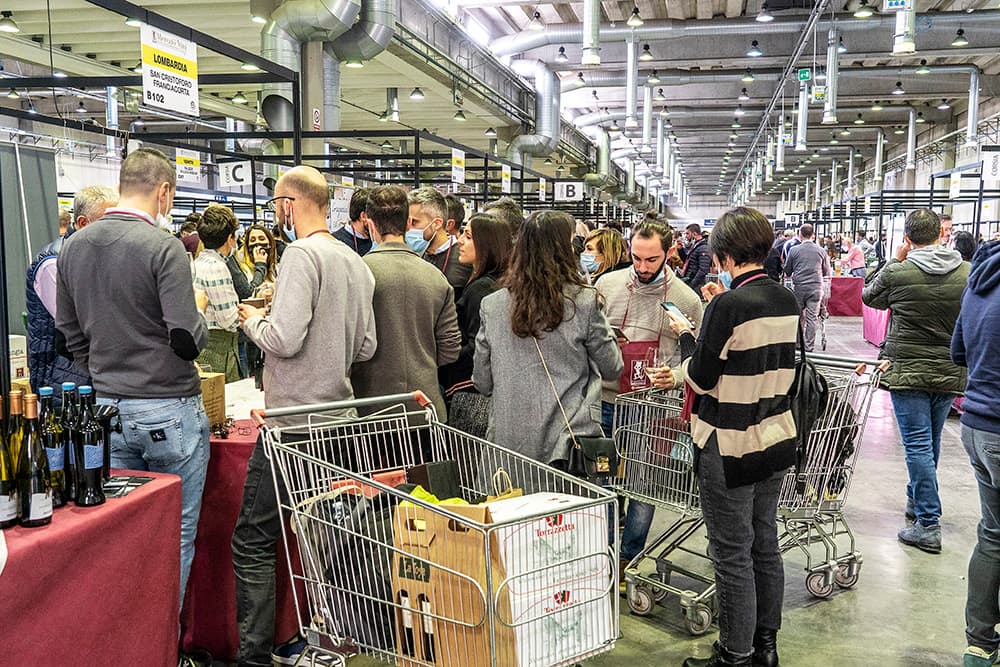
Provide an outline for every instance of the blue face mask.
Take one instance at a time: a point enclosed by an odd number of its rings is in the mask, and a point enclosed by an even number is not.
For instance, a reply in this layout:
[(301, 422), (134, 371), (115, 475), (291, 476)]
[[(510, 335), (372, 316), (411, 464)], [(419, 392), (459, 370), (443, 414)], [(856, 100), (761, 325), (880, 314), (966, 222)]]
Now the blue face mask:
[(419, 255), (423, 254), (429, 246), (429, 241), (423, 238), (423, 230), (417, 229), (411, 229), (407, 231), (406, 230), (404, 238), (407, 245), (415, 252)]
[(599, 265), (596, 259), (596, 255), (593, 253), (583, 253), (580, 257), (580, 264), (581, 268), (585, 273), (590, 274), (597, 272)]
[(293, 219), (293, 215), (291, 209), (288, 209), (285, 216), (285, 223), (282, 227), (284, 234), (288, 237), (289, 241), (294, 242), (296, 239), (296, 232)]
[(729, 271), (722, 271), (719, 275), (720, 284), (721, 283), (725, 289), (729, 290), (731, 285), (732, 277)]

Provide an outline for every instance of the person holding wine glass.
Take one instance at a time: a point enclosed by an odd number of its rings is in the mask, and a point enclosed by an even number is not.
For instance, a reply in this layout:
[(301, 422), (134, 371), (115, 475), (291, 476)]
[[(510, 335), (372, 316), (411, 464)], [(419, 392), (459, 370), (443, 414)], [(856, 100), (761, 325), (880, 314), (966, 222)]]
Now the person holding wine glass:
[(701, 290), (709, 304), (697, 340), (689, 322), (668, 312), (671, 328), (680, 340), (683, 372), (689, 388), (696, 394), (690, 419), (701, 502), (718, 589), (720, 634), (710, 658), (687, 658), (684, 667), (777, 666), (776, 634), (781, 624), (784, 576), (776, 525), (777, 499), (786, 469), (796, 462), (796, 431), (789, 394), (795, 375), (796, 341), (799, 328), (799, 310), (793, 294), (768, 278), (763, 266), (774, 239), (770, 222), (756, 209), (738, 207), (719, 217), (708, 243), (721, 268), (732, 276), (731, 289), (709, 282)]

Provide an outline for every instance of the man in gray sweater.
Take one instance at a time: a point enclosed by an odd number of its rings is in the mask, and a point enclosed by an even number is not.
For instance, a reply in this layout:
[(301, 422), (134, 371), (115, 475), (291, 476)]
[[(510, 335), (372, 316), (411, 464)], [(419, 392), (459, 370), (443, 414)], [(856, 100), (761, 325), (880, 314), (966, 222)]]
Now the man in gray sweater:
[(58, 260), (57, 325), (77, 366), (89, 372), (100, 403), (118, 406), (123, 432), (110, 434), (112, 467), (173, 473), (182, 480), (181, 552), (181, 605), (191, 564), (209, 453), (209, 422), (203, 406), (200, 381), (193, 362), (207, 343), (208, 331), (202, 312), (208, 305), (203, 293), (197, 308), (189, 261), (182, 244), (158, 227), (172, 208), (176, 186), (175, 166), (158, 150), (140, 149), (130, 153), (121, 166), (119, 204), (107, 210), (104, 216), (67, 238)]
[(815, 243), (813, 226), (807, 223), (802, 225), (799, 232), (802, 242), (790, 249), (784, 264), (784, 274), (792, 278), (794, 292), (802, 315), (805, 351), (813, 352), (816, 332), (816, 325), (824, 289), (824, 279), (832, 275), (827, 252)]
[[(282, 256), (271, 313), (241, 303), (239, 316), (245, 336), (266, 354), (263, 379), (266, 409), (353, 400), (354, 394), (348, 379), (352, 365), (371, 358), (377, 346), (372, 299), (375, 283), (371, 273), (354, 250), (331, 236), (326, 224), (329, 197), (326, 179), (312, 167), (299, 165), (280, 177), (268, 206), (286, 235), (293, 240)], [(303, 639), (291, 638), (272, 650), (274, 622), (275, 545), (281, 534), (281, 517), (270, 465), (259, 439), (248, 466), (241, 511), (232, 540), (233, 562), (236, 575), (237, 619), (240, 630), (239, 665), (272, 665), (272, 659), (282, 664), (293, 664), (306, 645)], [(307, 415), (287, 417), (268, 418), (268, 425), (285, 427), (281, 437), (283, 443), (308, 439)], [(281, 502), (288, 503), (287, 490), (281, 489)]]

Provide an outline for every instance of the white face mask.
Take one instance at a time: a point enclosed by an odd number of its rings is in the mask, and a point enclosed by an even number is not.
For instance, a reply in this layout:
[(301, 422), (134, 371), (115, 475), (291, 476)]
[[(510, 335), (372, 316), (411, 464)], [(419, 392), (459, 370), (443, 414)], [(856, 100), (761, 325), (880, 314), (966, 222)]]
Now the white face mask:
[[(164, 229), (170, 229), (172, 225), (172, 220), (166, 215), (160, 211), (160, 203), (158, 198), (157, 205), (157, 213), (155, 217), (155, 221), (159, 228)], [(169, 213), (168, 209), (165, 213)]]

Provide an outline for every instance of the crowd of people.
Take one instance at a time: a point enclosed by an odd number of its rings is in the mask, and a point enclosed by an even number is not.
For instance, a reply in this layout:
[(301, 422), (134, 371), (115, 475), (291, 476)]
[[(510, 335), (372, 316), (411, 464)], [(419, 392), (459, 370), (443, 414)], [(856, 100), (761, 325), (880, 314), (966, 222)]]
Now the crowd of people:
[[(161, 229), (176, 192), (175, 166), (156, 150), (138, 149), (122, 163), (119, 192), (98, 186), (78, 191), (66, 237), (45, 248), (29, 270), (27, 281), (32, 383), (91, 380), (102, 402), (118, 406), (124, 428), (110, 437), (113, 466), (175, 473), (182, 479), (181, 593), (187, 585), (209, 453), (208, 428), (195, 361), (234, 379), (254, 374), (262, 384), (267, 408), (327, 403), (418, 390), (429, 396), (439, 417), (544, 464), (565, 469), (573, 437), (611, 435), (616, 395), (645, 387), (693, 391), (691, 430), (703, 512), (716, 573), (720, 633), (711, 658), (688, 658), (686, 667), (777, 665), (777, 633), (781, 625), (783, 572), (776, 527), (777, 498), (783, 474), (795, 461), (796, 428), (790, 407), (798, 337), (811, 349), (820, 288), (831, 261), (809, 225), (778, 236), (762, 213), (744, 206), (724, 213), (706, 235), (697, 223), (677, 231), (650, 215), (630, 229), (584, 230), (565, 212), (544, 209), (526, 217), (509, 197), (487, 203), (467, 219), (461, 201), (428, 187), (408, 191), (392, 185), (356, 189), (350, 203), (350, 222), (330, 233), (328, 182), (311, 166), (294, 167), (279, 178), (266, 208), (274, 213), (274, 228), (253, 225), (237, 240), (238, 222), (230, 209), (213, 205), (185, 221), (182, 244)], [(979, 481), (983, 512), (978, 545), (969, 567), (967, 667), (984, 667), (996, 659), (1000, 560), (1000, 365), (990, 353), (1000, 329), (1000, 241), (980, 245), (970, 265), (959, 251), (941, 245), (941, 220), (931, 211), (915, 211), (906, 221), (904, 245), (867, 284), (864, 302), (894, 312), (883, 355), (893, 362), (885, 377), (900, 428), (910, 479), (903, 544), (940, 552), (940, 506), (935, 475), (942, 425), (953, 396), (966, 392), (962, 437)], [(260, 440), (249, 463), (242, 505), (232, 542), (242, 666), (293, 662), (305, 647), (302, 637), (274, 637), (275, 546), (281, 535), (280, 499)], [(620, 549), (623, 569), (644, 547), (654, 513), (651, 505), (629, 502)], [(851, 274), (860, 276), (877, 244), (863, 238), (834, 240)], [(288, 443), (309, 437), (305, 417), (274, 418)]]

